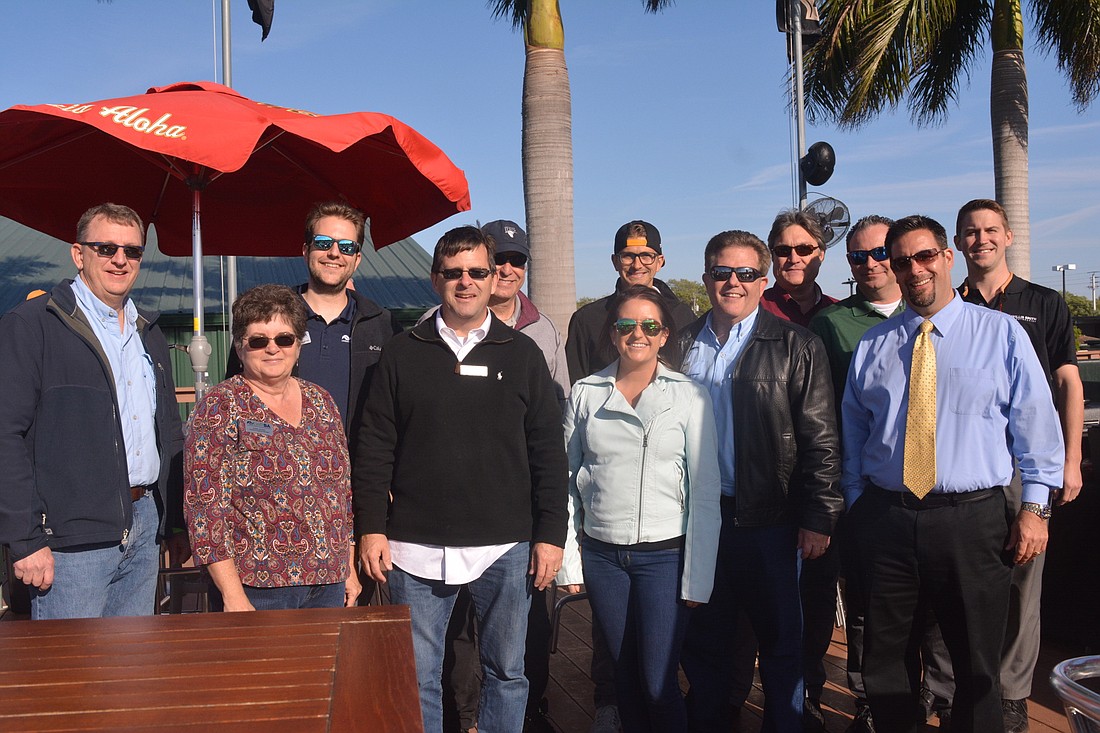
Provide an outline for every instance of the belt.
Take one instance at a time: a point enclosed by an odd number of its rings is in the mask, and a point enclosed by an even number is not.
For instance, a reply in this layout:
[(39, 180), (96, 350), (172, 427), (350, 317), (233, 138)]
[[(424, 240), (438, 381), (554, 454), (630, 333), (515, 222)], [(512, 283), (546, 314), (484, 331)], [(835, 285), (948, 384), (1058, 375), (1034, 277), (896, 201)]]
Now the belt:
[(136, 486), (130, 488), (130, 495), (133, 502), (139, 501), (152, 486)]
[(868, 484), (867, 490), (883, 501), (892, 504), (915, 510), (935, 509), (949, 506), (953, 507), (963, 503), (977, 501), (991, 497), (1004, 491), (1002, 486), (956, 493), (929, 493), (923, 499), (919, 499), (913, 494), (907, 490), (895, 491), (884, 489), (873, 484)]

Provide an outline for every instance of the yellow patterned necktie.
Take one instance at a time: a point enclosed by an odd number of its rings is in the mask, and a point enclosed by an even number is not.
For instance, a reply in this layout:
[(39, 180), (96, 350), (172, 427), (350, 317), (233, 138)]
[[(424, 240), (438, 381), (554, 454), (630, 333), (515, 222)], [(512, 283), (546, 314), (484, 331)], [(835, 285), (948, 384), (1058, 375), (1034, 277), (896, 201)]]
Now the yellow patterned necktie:
[(923, 320), (920, 325), (912, 356), (909, 389), (909, 398), (903, 461), (903, 483), (908, 490), (920, 500), (931, 491), (936, 481), (936, 355), (930, 336), (933, 326), (931, 320)]

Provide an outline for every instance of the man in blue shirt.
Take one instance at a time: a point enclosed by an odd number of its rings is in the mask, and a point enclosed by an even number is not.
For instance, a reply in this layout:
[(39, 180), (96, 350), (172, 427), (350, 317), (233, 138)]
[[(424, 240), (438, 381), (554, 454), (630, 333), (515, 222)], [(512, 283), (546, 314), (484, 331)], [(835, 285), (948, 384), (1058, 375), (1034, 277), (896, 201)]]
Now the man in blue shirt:
[[(863, 677), (876, 728), (892, 731), (916, 730), (925, 721), (919, 701), (920, 667), (916, 647), (928, 608), (935, 612), (958, 675), (952, 722), (956, 730), (998, 733), (1004, 730), (999, 679), (1001, 651), (1005, 633), (1012, 563), (1030, 562), (1046, 549), (1049, 492), (1062, 486), (1063, 446), (1059, 421), (1039, 362), (1024, 330), (1009, 316), (963, 302), (950, 283), (954, 257), (941, 224), (924, 216), (909, 216), (894, 223), (885, 240), (907, 310), (868, 331), (855, 349), (842, 405), (843, 461), (842, 486), (861, 555), (867, 602)], [(1021, 510), (1012, 516), (1003, 490), (1012, 478), (1014, 459), (1024, 486)], [(933, 446), (918, 466), (905, 455), (922, 434)], [(926, 431), (908, 416), (922, 414), (922, 401), (935, 409)], [(931, 389), (919, 390), (919, 377), (920, 372), (931, 377)], [(934, 352), (934, 364), (913, 354), (927, 352), (929, 342)]]

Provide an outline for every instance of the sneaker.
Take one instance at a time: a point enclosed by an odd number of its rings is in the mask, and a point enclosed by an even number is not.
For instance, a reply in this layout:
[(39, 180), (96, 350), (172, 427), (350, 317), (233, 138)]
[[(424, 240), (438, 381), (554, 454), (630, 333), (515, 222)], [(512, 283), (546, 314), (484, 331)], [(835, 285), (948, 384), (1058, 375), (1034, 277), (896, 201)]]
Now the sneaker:
[(620, 733), (621, 723), (618, 711), (617, 706), (613, 705), (608, 705), (597, 708), (591, 728), (588, 733)]
[(1013, 700), (1005, 699), (1001, 701), (1004, 720), (1005, 733), (1027, 733), (1029, 730), (1028, 708), (1026, 699)]
[(871, 712), (868, 706), (857, 703), (856, 715), (853, 721), (846, 730), (846, 733), (875, 733), (875, 730), (872, 717)]
[(811, 698), (805, 698), (803, 704), (802, 724), (804, 733), (820, 733), (825, 731), (825, 722), (823, 713), (821, 709), (819, 701)]
[(552, 725), (547, 717), (540, 710), (534, 713), (525, 715), (523, 729), (523, 733), (558, 733), (556, 728)]

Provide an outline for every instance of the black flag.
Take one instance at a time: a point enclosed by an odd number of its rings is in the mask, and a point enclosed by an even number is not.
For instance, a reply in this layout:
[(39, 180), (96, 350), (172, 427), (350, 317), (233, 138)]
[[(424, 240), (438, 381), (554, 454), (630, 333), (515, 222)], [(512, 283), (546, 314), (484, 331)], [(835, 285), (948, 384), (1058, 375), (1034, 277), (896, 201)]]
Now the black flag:
[(268, 37), (270, 31), (274, 9), (274, 0), (248, 0), (249, 7), (253, 12), (252, 18), (255, 23), (259, 24), (262, 28), (262, 41)]

